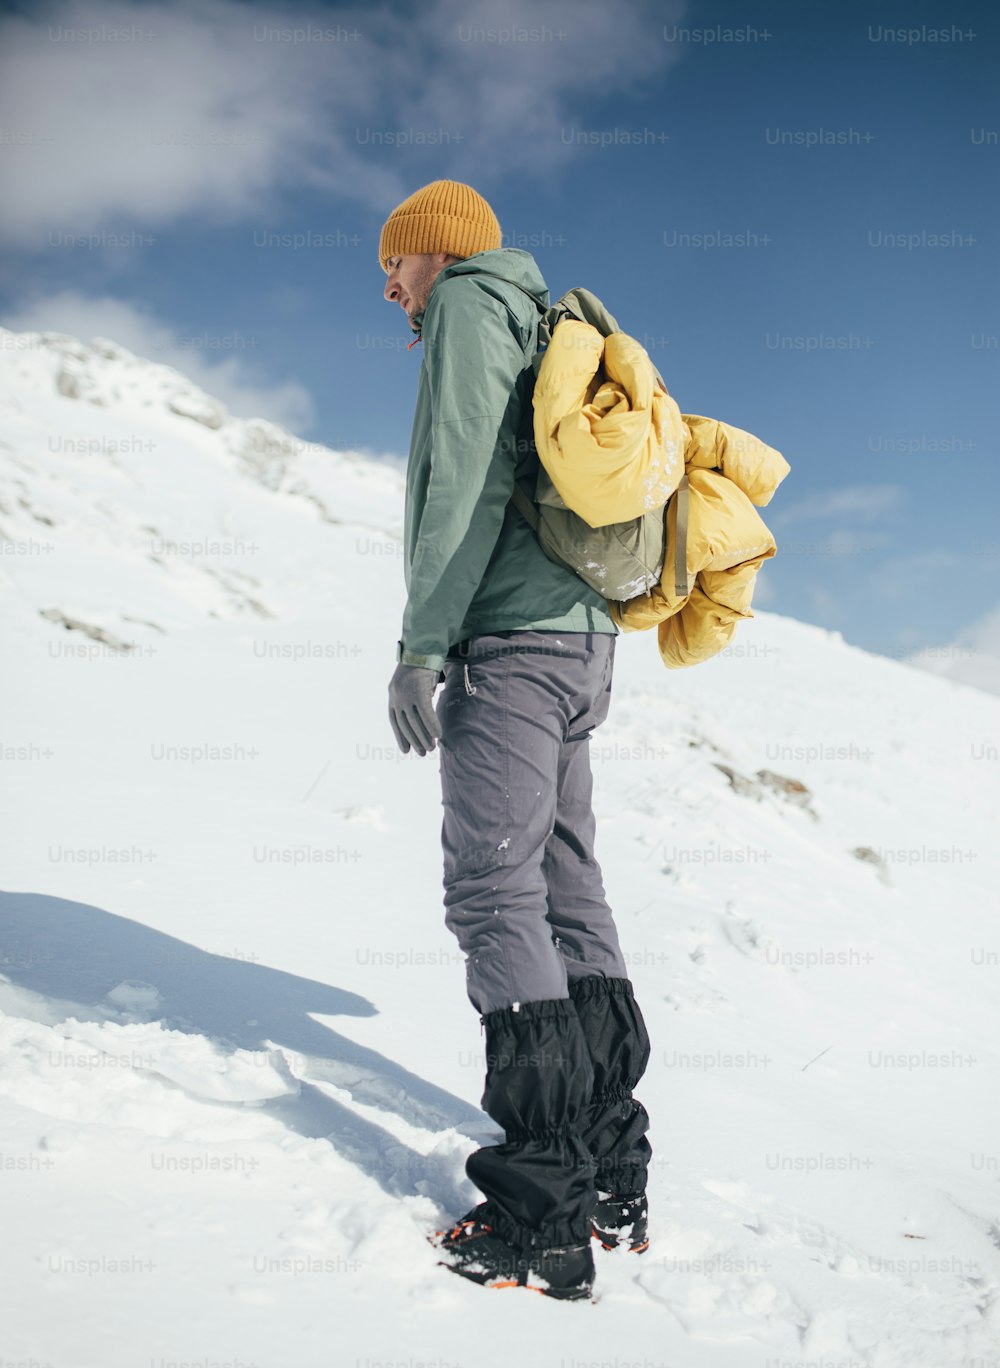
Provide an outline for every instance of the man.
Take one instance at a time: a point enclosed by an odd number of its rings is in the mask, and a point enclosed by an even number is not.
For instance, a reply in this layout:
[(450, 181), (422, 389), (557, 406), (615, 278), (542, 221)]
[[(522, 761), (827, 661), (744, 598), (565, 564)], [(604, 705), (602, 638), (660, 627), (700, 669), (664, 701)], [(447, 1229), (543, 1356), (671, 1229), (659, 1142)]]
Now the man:
[[(436, 180), (399, 205), (382, 228), (379, 251), (387, 299), (403, 308), (423, 350), (408, 466), (404, 522), (406, 605), (390, 690), (390, 719), (401, 750), (425, 756), (439, 745), (446, 922), (467, 958), (467, 992), (485, 1030), (487, 1073), (482, 1106), (504, 1130), (505, 1142), (472, 1153), (465, 1171), (486, 1199), (435, 1240), (449, 1268), (487, 1286), (526, 1286), (563, 1298), (589, 1297), (594, 1277), (591, 1234), (607, 1247), (646, 1248), (647, 1113), (631, 1094), (648, 1061), (649, 1046), (595, 858), (589, 735), (609, 711), (616, 629), (603, 598), (543, 552), (532, 530), (508, 502), (516, 479), (530, 498), (538, 466), (532, 439), (532, 368), (540, 311), (530, 294), (548, 303), (548, 290), (530, 253), (501, 247), (501, 230), (491, 207), (470, 185)], [(435, 712), (435, 688), (445, 684)]]

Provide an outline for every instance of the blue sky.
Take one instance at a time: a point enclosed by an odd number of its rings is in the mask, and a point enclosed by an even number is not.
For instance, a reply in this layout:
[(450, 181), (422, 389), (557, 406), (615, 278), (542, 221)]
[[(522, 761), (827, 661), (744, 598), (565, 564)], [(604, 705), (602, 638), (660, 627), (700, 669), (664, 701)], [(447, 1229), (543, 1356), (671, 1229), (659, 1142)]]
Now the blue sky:
[(311, 441), (405, 458), (419, 359), (400, 309), (384, 302), (376, 248), (383, 218), (412, 190), (440, 176), (471, 181), (494, 205), (507, 244), (533, 251), (554, 297), (575, 284), (592, 288), (649, 350), (684, 412), (709, 414), (751, 430), (784, 452), (793, 470), (766, 513), (780, 552), (761, 574), (755, 605), (840, 630), (848, 641), (891, 656), (966, 639), (991, 652), (1000, 636), (1000, 476), (987, 396), (997, 393), (998, 110), (994, 95), (1000, 13), (993, 5), (901, 3), (545, 3), (436, 0), (417, 6), (71, 2), (0, 7), (0, 148), (8, 189), (1, 212), (0, 323), (105, 337), (188, 372), (240, 415), (274, 417)]

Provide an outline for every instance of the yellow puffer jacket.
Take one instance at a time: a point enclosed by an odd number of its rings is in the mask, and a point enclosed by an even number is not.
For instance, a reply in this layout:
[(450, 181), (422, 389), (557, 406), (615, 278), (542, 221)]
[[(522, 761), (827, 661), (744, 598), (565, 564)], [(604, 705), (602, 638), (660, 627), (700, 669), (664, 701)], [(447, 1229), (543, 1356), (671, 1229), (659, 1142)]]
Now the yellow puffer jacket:
[[(661, 658), (670, 669), (696, 664), (721, 651), (732, 637), (739, 620), (753, 617), (750, 607), (756, 574), (762, 562), (776, 553), (776, 542), (753, 505), (765, 506), (791, 468), (780, 453), (745, 431), (703, 416), (682, 414), (640, 344), (622, 332), (605, 337), (589, 324), (566, 318), (557, 325), (540, 367), (534, 393), (534, 433), (539, 458), (565, 504), (593, 528), (627, 520), (667, 503), (667, 553), (659, 584), (652, 592), (626, 601), (610, 601), (611, 615), (623, 632), (657, 627)], [(686, 471), (689, 485), (686, 560), (688, 593), (678, 596), (673, 576), (678, 499), (670, 499)]]

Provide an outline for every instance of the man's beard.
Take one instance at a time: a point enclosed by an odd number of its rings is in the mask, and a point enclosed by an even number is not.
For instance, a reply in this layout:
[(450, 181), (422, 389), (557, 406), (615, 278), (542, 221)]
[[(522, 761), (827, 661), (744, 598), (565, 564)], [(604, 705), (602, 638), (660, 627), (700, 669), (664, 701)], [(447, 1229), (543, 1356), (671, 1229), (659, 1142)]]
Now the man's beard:
[(428, 266), (425, 273), (415, 281), (410, 294), (411, 301), (414, 306), (412, 316), (408, 314), (408, 320), (412, 331), (419, 334), (421, 328), (413, 322), (413, 318), (422, 314), (426, 308), (430, 293), (438, 273), (433, 267)]

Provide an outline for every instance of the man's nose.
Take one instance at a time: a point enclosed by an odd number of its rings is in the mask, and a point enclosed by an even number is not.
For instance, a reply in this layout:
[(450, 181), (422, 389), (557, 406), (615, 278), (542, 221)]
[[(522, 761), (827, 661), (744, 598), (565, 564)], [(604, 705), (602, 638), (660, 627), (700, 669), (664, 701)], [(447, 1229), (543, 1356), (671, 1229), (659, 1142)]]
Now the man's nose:
[(394, 276), (390, 276), (387, 281), (384, 291), (384, 298), (390, 302), (394, 302), (398, 296), (399, 288), (398, 282)]

